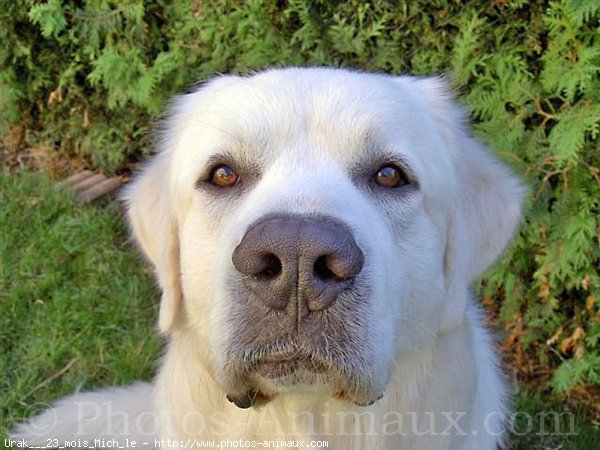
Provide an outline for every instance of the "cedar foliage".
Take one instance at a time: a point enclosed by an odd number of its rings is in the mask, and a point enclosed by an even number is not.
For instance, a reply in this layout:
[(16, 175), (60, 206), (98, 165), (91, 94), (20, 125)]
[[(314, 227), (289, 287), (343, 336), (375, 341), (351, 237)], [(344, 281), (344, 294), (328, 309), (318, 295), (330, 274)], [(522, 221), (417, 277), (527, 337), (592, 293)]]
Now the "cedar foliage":
[(41, 141), (53, 141), (58, 151), (83, 153), (104, 170), (114, 171), (148, 151), (148, 131), (167, 99), (196, 81), (219, 72), (243, 73), (266, 66), (323, 64), (397, 73), (449, 73), (474, 121), (475, 133), (527, 179), (530, 189), (526, 218), (514, 245), (498, 266), (480, 282), (485, 301), (509, 330), (505, 343), (521, 373), (536, 379), (563, 395), (600, 382), (600, 301), (599, 248), (600, 154), (599, 150), (600, 94), (600, 3), (594, 0), (525, 1), (521, 0), (478, 0), (464, 3), (456, 0), (410, 1), (247, 0), (219, 0), (166, 2), (129, 0), (47, 1), (0, 1), (0, 125), (20, 130), (29, 146)]

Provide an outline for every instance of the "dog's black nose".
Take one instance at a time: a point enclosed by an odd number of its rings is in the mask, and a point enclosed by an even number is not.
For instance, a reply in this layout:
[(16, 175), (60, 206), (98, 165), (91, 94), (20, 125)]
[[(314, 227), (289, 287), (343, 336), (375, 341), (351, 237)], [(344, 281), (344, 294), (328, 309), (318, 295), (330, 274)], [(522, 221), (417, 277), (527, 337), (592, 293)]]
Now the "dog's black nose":
[(292, 299), (311, 310), (322, 310), (332, 305), (340, 292), (349, 287), (354, 279), (363, 268), (364, 256), (350, 232), (343, 226), (332, 219), (322, 218), (309, 218), (289, 216), (269, 218), (256, 224), (250, 228), (234, 251), (232, 256), (233, 264), (240, 273), (248, 276), (247, 281), (250, 287), (263, 303), (273, 309), (284, 310)]

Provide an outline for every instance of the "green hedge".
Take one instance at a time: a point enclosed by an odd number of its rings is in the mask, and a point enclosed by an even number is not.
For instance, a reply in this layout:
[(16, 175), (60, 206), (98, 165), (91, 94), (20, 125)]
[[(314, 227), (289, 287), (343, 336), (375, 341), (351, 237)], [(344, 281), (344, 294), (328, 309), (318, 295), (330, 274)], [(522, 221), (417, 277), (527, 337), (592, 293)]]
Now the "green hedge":
[(53, 0), (46, 2), (0, 0), (0, 117), (5, 128), (17, 122), (30, 145), (40, 141), (55, 143), (58, 151), (81, 152), (107, 171), (113, 171), (148, 152), (148, 131), (167, 99), (193, 82), (219, 72), (244, 72), (268, 66), (323, 64), (397, 73), (450, 73), (465, 105), (475, 119), (475, 133), (528, 180), (530, 191), (526, 219), (515, 245), (499, 267), (487, 275), (482, 283), (484, 302), (496, 310), (509, 331), (506, 343), (522, 373), (533, 377), (550, 373), (549, 386), (562, 394), (600, 381), (600, 329), (599, 222), (600, 177), (599, 134), (600, 108), (600, 3), (595, 0), (535, 1), (328, 1), (320, 0), (257, 1), (216, 0), (168, 2), (91, 0), (84, 2)]

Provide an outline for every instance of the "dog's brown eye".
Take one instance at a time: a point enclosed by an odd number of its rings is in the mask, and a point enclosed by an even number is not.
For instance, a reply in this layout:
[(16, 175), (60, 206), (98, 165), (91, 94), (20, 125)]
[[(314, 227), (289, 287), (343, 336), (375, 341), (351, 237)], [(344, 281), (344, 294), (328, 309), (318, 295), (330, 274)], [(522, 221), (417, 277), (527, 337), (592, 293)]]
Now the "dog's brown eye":
[(230, 167), (226, 165), (219, 165), (211, 171), (210, 180), (211, 184), (220, 187), (230, 187), (235, 185), (238, 181), (239, 177), (235, 171)]
[(373, 179), (379, 186), (387, 188), (393, 188), (401, 186), (407, 183), (406, 177), (401, 170), (393, 165), (385, 165), (378, 170), (373, 177)]

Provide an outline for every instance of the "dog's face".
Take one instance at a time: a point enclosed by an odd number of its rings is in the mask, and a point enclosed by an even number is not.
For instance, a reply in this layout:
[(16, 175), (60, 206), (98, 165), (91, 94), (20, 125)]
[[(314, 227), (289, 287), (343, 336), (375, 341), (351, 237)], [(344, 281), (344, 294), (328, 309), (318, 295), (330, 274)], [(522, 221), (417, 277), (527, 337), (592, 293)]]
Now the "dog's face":
[(462, 115), (453, 105), (439, 80), (383, 76), (328, 69), (288, 69), (264, 72), (251, 77), (221, 77), (178, 99), (166, 124), (160, 153), (129, 191), (130, 215), (134, 233), (156, 269), (163, 292), (159, 324), (163, 331), (192, 330), (211, 351), (211, 366), (225, 393), (239, 407), (250, 407), (255, 400), (315, 386), (360, 405), (370, 404), (383, 394), (393, 366), (433, 346), (437, 336), (459, 327), (465, 314), (468, 285), (495, 259), (507, 243), (519, 217), (520, 184), (463, 129)]

